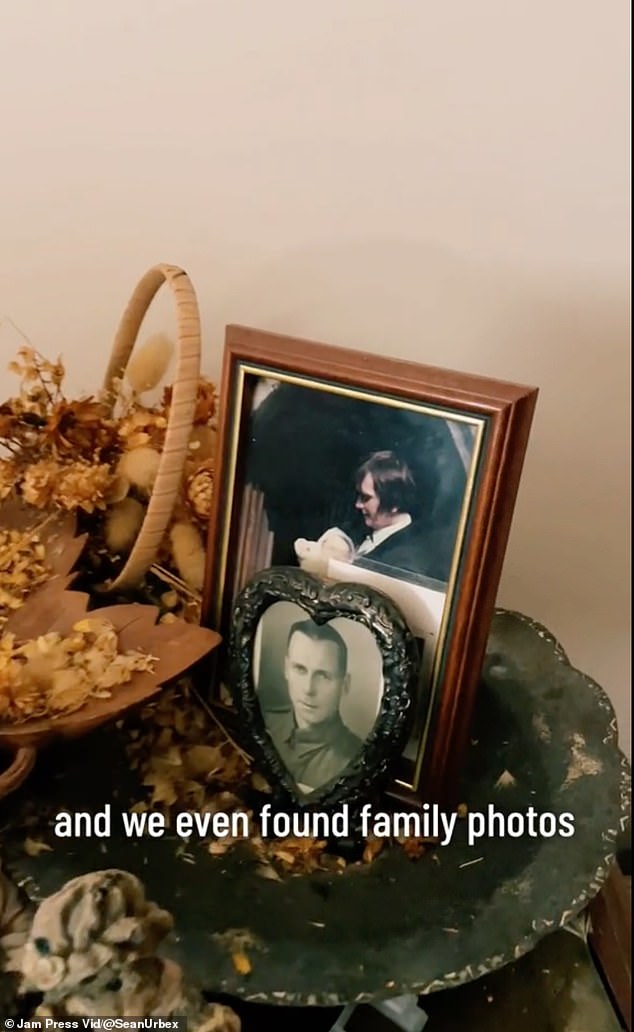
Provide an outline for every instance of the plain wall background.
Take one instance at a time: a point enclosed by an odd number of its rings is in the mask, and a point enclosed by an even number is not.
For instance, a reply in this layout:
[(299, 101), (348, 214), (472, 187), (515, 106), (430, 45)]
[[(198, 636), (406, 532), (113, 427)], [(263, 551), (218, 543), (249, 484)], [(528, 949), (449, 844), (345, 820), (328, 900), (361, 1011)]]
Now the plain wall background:
[[(627, 0), (454, 0), (304, 0), (111, 0), (103, 4), (74, 0), (0, 0), (0, 316), (12, 320), (46, 354), (66, 357), (69, 392), (99, 387), (115, 325), (133, 287), (147, 267), (164, 260), (187, 268), (202, 306), (206, 373), (218, 372), (225, 324), (235, 322), (537, 385), (541, 391), (498, 602), (544, 622), (562, 642), (573, 662), (603, 684), (617, 706), (623, 745), (629, 752), (629, 100), (630, 18)], [(5, 321), (0, 346), (8, 361), (21, 338)], [(170, 329), (169, 298), (152, 312), (157, 325)], [(1, 363), (0, 398), (16, 385)]]

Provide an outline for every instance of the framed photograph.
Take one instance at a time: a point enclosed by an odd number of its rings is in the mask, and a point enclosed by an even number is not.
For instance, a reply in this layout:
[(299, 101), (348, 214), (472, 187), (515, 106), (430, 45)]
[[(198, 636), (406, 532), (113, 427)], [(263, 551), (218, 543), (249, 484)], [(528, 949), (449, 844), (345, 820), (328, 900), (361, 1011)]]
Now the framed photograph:
[[(466, 744), (515, 500), (538, 389), (232, 325), (226, 332), (222, 377), (218, 456), (203, 603), (202, 621), (229, 639), (232, 606), (239, 592), (254, 574), (269, 567), (296, 566), (334, 582), (363, 583), (388, 595), (404, 616), (419, 645), (419, 682), (409, 738), (393, 768), (392, 792), (404, 801), (451, 804)], [(226, 667), (221, 653), (212, 676), (211, 697), (230, 717), (231, 706), (226, 690)]]
[(354, 809), (376, 792), (389, 773), (390, 762), (403, 746), (417, 686), (418, 655), (415, 640), (402, 614), (386, 595), (366, 585), (327, 582), (295, 567), (272, 567), (253, 577), (238, 595), (233, 608), (229, 647), (229, 685), (238, 714), (241, 743), (260, 766), (272, 789), (275, 804), (286, 810), (290, 804), (321, 810), (346, 803)]

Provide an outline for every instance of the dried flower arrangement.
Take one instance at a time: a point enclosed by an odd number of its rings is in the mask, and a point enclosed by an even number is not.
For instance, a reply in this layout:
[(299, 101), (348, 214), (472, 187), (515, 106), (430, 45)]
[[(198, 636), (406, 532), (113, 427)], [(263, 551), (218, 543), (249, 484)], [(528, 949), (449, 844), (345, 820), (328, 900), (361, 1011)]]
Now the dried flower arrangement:
[[(81, 562), (86, 586), (108, 583), (131, 548), (141, 527), (153, 486), (168, 423), (173, 388), (166, 387), (158, 404), (146, 402), (147, 395), (161, 384), (171, 358), (172, 344), (164, 334), (155, 334), (131, 356), (123, 378), (115, 383), (116, 398), (102, 394), (69, 400), (62, 391), (66, 371), (61, 358), (50, 362), (29, 345), (22, 346), (8, 368), (19, 377), (19, 391), (0, 407), (0, 501), (16, 497), (43, 513), (58, 511), (75, 514), (80, 528), (88, 533), (88, 544)], [(173, 590), (164, 593), (163, 605), (194, 617), (203, 581), (206, 525), (209, 517), (213, 487), (217, 394), (214, 383), (201, 377), (180, 492), (154, 568), (155, 574)]]

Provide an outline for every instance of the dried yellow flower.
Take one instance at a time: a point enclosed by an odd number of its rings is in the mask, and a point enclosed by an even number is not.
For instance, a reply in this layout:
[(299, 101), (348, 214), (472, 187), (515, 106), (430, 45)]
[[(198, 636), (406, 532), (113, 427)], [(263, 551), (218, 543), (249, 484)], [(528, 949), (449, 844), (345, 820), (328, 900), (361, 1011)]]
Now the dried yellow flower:
[(163, 448), (167, 421), (164, 412), (140, 407), (132, 409), (123, 416), (119, 422), (118, 433), (121, 449), (130, 450), (147, 445), (159, 451)]
[(43, 509), (51, 504), (60, 474), (60, 467), (57, 462), (50, 460), (43, 460), (28, 467), (23, 477), (21, 488), (23, 497), (27, 503), (39, 509)]
[(91, 698), (111, 697), (112, 690), (130, 681), (134, 672), (153, 670), (156, 659), (140, 650), (118, 651), (118, 637), (113, 625), (104, 619), (96, 616), (87, 618), (75, 624), (70, 634), (63, 636), (57, 632), (50, 632), (22, 644), (17, 643), (13, 634), (5, 634), (0, 640), (0, 712), (5, 723), (18, 723), (38, 717), (54, 717), (80, 709)]
[(186, 498), (195, 516), (202, 521), (206, 521), (210, 519), (214, 481), (214, 462), (206, 461), (190, 476), (187, 482)]
[[(198, 387), (197, 399), (194, 417), (194, 422), (195, 426), (208, 425), (212, 423), (216, 414), (217, 404), (217, 393), (215, 383), (201, 376)], [(163, 395), (163, 405), (168, 411), (172, 402), (173, 391), (172, 386), (165, 388)]]
[(107, 411), (103, 404), (91, 398), (78, 401), (70, 401), (62, 400), (53, 406), (43, 433), (49, 436), (57, 453), (72, 456), (80, 455), (88, 459), (99, 459), (103, 451), (112, 447), (116, 433), (116, 425), (107, 416)]
[(0, 633), (7, 620), (10, 612), (20, 607), (29, 593), (46, 582), (52, 573), (45, 560), (45, 550), (36, 533), (32, 531), (23, 531), (0, 529)]
[(0, 460), (0, 501), (4, 500), (13, 492), (17, 475), (17, 463), (11, 459)]
[(113, 474), (108, 464), (92, 465), (86, 462), (80, 461), (61, 467), (52, 499), (60, 507), (69, 511), (81, 509), (88, 513), (101, 509), (105, 509), (114, 478)]

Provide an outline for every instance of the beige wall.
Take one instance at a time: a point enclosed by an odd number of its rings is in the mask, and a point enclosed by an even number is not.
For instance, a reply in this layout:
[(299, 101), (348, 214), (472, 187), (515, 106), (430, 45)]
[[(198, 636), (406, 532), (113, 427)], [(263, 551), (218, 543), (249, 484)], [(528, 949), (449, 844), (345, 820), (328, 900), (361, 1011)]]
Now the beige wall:
[[(224, 325), (234, 321), (539, 385), (541, 394), (498, 602), (538, 618), (560, 638), (574, 663), (598, 679), (617, 705), (625, 748), (629, 709), (628, 531), (629, 137), (629, 5), (623, 0), (319, 0), (132, 0), (0, 1), (0, 315), (9, 316), (46, 353), (64, 352), (71, 390), (95, 388), (104, 370), (109, 341), (127, 294), (146, 267), (162, 260), (185, 265), (196, 284), (204, 319), (206, 371), (217, 372)], [(2, 354), (11, 355), (18, 337), (6, 324), (0, 331)], [(0, 370), (0, 396), (9, 394), (14, 380)], [(159, 306), (153, 319), (169, 324)]]

